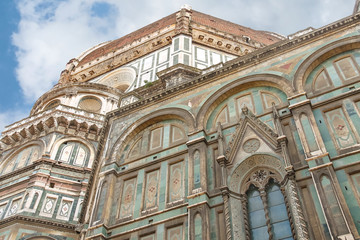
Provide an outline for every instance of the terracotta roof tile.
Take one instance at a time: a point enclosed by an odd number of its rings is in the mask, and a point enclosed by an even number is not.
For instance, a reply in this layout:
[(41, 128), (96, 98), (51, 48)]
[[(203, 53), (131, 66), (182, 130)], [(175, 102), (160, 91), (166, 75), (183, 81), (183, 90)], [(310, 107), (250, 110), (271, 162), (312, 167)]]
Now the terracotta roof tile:
[[(262, 31), (257, 31), (234, 23), (211, 16), (203, 13), (192, 10), (192, 22), (207, 26), (218, 30), (224, 32), (237, 36), (247, 36), (256, 41), (268, 45), (273, 44), (281, 39)], [(172, 14), (146, 26), (127, 35), (118, 39), (112, 41), (107, 44), (96, 49), (91, 52), (83, 58), (80, 62), (78, 66), (83, 65), (100, 57), (108, 53), (115, 51), (120, 48), (154, 32), (176, 23), (176, 15), (178, 12)]]
[(100, 57), (106, 54), (114, 51), (120, 48), (152, 33), (168, 26), (176, 23), (176, 13), (174, 13), (157, 21), (146, 26), (120, 38), (112, 41), (109, 43), (101, 47), (94, 50), (87, 55), (80, 61), (79, 66), (83, 65)]
[(202, 25), (208, 26), (215, 29), (234, 35), (239, 36), (247, 36), (256, 41), (264, 44), (269, 45), (281, 40), (281, 39), (271, 35), (263, 31), (259, 31), (255, 30), (221, 19), (212, 16), (199, 12), (192, 10), (192, 21)]

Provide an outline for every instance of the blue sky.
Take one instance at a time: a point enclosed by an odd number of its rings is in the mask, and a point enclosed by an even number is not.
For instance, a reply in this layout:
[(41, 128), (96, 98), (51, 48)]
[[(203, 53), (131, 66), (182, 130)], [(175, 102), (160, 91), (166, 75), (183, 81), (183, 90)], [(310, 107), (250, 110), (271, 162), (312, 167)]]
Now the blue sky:
[(35, 100), (51, 88), (58, 81), (60, 73), (70, 59), (78, 56), (84, 51), (90, 47), (105, 41), (115, 39), (179, 10), (183, 4), (189, 4), (193, 9), (249, 27), (259, 30), (273, 31), (284, 35), (288, 35), (310, 26), (317, 28), (352, 14), (355, 0), (247, 0), (228, 0), (224, 1), (212, 0), (134, 0), (130, 1), (122, 0), (5, 0), (0, 2), (0, 70), (1, 76), (0, 99), (0, 132), (4, 126), (27, 117)]

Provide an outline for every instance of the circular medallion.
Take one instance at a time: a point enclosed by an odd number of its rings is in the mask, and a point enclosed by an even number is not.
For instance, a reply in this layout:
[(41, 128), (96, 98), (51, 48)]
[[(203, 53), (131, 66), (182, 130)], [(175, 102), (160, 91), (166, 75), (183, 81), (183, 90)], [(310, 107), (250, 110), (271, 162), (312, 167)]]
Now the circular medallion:
[(260, 146), (260, 141), (258, 139), (254, 138), (247, 140), (243, 145), (243, 150), (247, 153), (252, 153), (258, 150)]

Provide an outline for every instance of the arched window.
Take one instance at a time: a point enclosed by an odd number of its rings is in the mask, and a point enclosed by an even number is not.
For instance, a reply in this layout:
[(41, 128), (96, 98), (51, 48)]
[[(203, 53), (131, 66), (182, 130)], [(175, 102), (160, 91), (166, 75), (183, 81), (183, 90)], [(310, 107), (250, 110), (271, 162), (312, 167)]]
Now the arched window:
[(40, 152), (40, 147), (38, 146), (31, 146), (25, 149), (24, 149), (18, 153), (9, 160), (3, 165), (3, 169), (2, 172), (0, 168), (0, 172), (2, 174), (0, 175), (9, 173), (13, 171), (24, 167), (31, 164), (31, 163), (39, 158)]
[(78, 142), (65, 142), (60, 145), (56, 155), (55, 160), (67, 163), (72, 165), (79, 166), (86, 166), (90, 156), (90, 154), (89, 150), (85, 145)]
[(101, 100), (95, 97), (91, 96), (86, 96), (81, 99), (78, 105), (78, 107), (86, 111), (97, 113), (101, 113), (100, 112), (102, 105)]
[(270, 177), (273, 173), (264, 169), (260, 169), (253, 172), (248, 179), (252, 182), (246, 192), (246, 198), (243, 203), (247, 205), (247, 210), (248, 220), (247, 224), (249, 228), (249, 232), (251, 239), (255, 240), (272, 239), (276, 240), (284, 239), (289, 240), (293, 238), (287, 210), (285, 203), (283, 194), (278, 184)]

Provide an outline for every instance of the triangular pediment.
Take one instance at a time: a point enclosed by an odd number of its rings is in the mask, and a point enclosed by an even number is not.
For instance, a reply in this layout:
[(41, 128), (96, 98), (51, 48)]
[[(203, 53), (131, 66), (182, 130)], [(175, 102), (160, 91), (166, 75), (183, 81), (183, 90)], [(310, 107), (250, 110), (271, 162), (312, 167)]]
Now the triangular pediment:
[(276, 152), (280, 149), (277, 139), (278, 135), (273, 129), (256, 117), (249, 109), (245, 107), (242, 110), (238, 125), (229, 142), (225, 152), (225, 156), (227, 160), (228, 164), (231, 164), (235, 158), (239, 155), (249, 156), (255, 153)]

